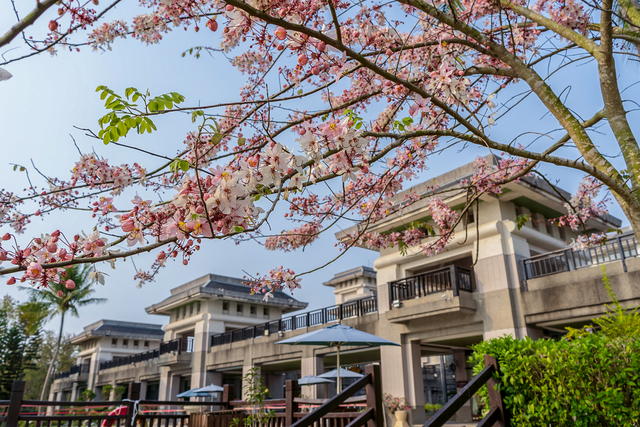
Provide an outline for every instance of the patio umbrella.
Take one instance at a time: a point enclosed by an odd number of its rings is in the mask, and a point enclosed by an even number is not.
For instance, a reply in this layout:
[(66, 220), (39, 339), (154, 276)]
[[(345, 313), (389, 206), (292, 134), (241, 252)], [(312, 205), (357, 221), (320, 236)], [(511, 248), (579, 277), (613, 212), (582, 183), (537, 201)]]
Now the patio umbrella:
[(327, 372), (318, 376), (318, 377), (323, 378), (360, 378), (364, 376), (363, 374), (357, 373), (347, 369), (340, 368), (340, 372), (336, 369)]
[(200, 388), (196, 390), (199, 394), (201, 392), (205, 393), (209, 393), (220, 392), (224, 391), (223, 387), (212, 384), (207, 386)]
[[(275, 343), (277, 344), (300, 345), (313, 345), (333, 347), (337, 347), (337, 366), (340, 367), (340, 347), (343, 345), (375, 347), (385, 345), (399, 346), (399, 344), (393, 342), (339, 323), (322, 329), (297, 336)], [(340, 373), (338, 370), (337, 379), (337, 391), (340, 392), (341, 386), (340, 377)]]
[(176, 396), (179, 398), (202, 397), (206, 397), (210, 394), (207, 392), (200, 393), (199, 394), (198, 389), (193, 389), (181, 393)]
[(305, 385), (307, 386), (321, 384), (333, 383), (336, 381), (333, 381), (327, 378), (322, 378), (318, 376), (315, 376), (309, 375), (299, 379), (298, 382), (299, 385)]

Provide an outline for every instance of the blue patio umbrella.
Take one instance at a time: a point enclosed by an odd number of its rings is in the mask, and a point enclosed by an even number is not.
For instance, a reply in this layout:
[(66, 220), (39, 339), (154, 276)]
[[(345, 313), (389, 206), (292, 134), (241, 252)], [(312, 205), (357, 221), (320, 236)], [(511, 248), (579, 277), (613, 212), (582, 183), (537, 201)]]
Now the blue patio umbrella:
[[(393, 342), (342, 324), (337, 324), (328, 327), (294, 337), (275, 343), (277, 344), (300, 345), (312, 345), (333, 347), (337, 347), (337, 366), (340, 367), (340, 349), (341, 345), (374, 347), (388, 345), (399, 346), (399, 344)], [(337, 390), (339, 394), (341, 388), (340, 375), (340, 371), (337, 372)]]
[(193, 389), (181, 393), (176, 396), (179, 398), (202, 397), (210, 396), (208, 395), (211, 393), (205, 392), (201, 392), (203, 393), (198, 392), (198, 389)]
[(199, 394), (200, 392), (204, 393), (209, 393), (220, 392), (225, 391), (223, 387), (212, 384), (207, 386), (200, 388), (196, 390)]
[(327, 378), (322, 378), (318, 376), (315, 376), (309, 375), (299, 379), (298, 382), (299, 385), (308, 385), (306, 386), (321, 384), (333, 383), (335, 382)]
[(332, 378), (360, 378), (365, 375), (358, 373), (340, 367), (340, 371), (337, 369), (332, 370), (317, 376), (325, 379)]

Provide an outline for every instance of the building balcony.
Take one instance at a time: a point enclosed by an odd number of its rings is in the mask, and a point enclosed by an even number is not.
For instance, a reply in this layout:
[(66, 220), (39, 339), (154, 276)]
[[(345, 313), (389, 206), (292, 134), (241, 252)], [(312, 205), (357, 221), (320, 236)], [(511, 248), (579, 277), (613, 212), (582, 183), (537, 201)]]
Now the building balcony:
[(638, 249), (636, 240), (634, 234), (625, 234), (608, 240), (605, 244), (596, 246), (583, 250), (565, 249), (535, 256), (527, 258), (522, 261), (524, 269), (525, 281), (542, 277), (576, 270), (616, 261), (621, 261), (625, 269), (625, 260), (629, 258), (633, 258), (638, 256)]
[(280, 335), (290, 331), (322, 325), (340, 321), (344, 319), (353, 318), (378, 312), (377, 297), (374, 293), (374, 295), (363, 298), (348, 301), (344, 303), (311, 311), (306, 313), (296, 315), (241, 329), (238, 329), (221, 334), (212, 335), (210, 341), (210, 348), (222, 345), (276, 334)]
[(636, 240), (634, 234), (624, 234), (609, 240), (604, 244), (581, 250), (566, 249), (528, 258), (522, 261), (525, 280), (522, 295), (524, 306), (525, 319), (528, 324), (550, 329), (577, 326), (605, 313), (605, 304), (612, 303), (603, 281), (603, 266), (606, 271), (612, 291), (624, 307), (636, 307), (640, 305), (640, 259)]
[(88, 375), (90, 368), (90, 364), (82, 364), (80, 365), (76, 365), (71, 367), (69, 371), (62, 372), (56, 373), (54, 378), (55, 380), (64, 379), (71, 382), (86, 382), (88, 379)]
[(476, 304), (471, 295), (473, 288), (472, 275), (471, 270), (454, 265), (452, 266), (431, 270), (421, 274), (394, 281), (388, 283), (390, 310), (387, 314), (387, 318), (393, 322), (402, 323), (421, 318), (455, 312), (475, 312)]
[(159, 350), (159, 356), (157, 364), (160, 366), (165, 366), (179, 364), (187, 364), (191, 363), (194, 347), (194, 337), (188, 337), (186, 338), (180, 338), (165, 342), (161, 342)]

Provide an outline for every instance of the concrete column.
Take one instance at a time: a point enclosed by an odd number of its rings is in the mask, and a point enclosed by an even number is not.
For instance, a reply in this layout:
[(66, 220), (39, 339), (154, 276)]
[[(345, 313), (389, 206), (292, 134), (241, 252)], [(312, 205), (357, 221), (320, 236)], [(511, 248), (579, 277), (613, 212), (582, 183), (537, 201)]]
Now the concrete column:
[[(463, 387), (455, 387), (458, 393), (470, 379), (467, 374), (466, 365), (466, 356), (465, 351), (455, 351), (453, 354), (454, 363), (456, 367), (455, 373), (456, 385), (460, 385)], [(472, 422), (471, 402), (467, 401), (461, 409), (459, 409), (455, 415), (454, 420), (458, 422)]]
[(176, 395), (180, 393), (180, 387), (181, 375), (177, 374), (175, 375), (170, 375), (170, 385), (167, 391), (166, 400), (172, 401), (173, 400), (177, 400), (177, 399)]
[(146, 398), (147, 388), (148, 382), (145, 380), (141, 380), (140, 383), (141, 384), (140, 389), (140, 395), (139, 399), (141, 400), (145, 400)]
[(205, 368), (207, 352), (209, 347), (210, 327), (210, 319), (211, 315), (208, 313), (202, 313), (202, 320), (198, 321), (194, 326), (194, 351), (192, 354), (193, 360), (192, 365), (193, 369), (191, 377), (191, 382), (192, 388), (199, 388), (205, 386), (206, 376), (206, 370)]
[(420, 342), (416, 340), (402, 345), (404, 356), (405, 376), (405, 398), (408, 400), (410, 408), (410, 416), (409, 421), (409, 425), (422, 424), (426, 421), (425, 416), (425, 410), (424, 389), (421, 360), (421, 353)]
[(77, 382), (73, 382), (71, 391), (70, 400), (70, 401), (74, 401), (77, 399), (78, 389), (78, 384)]
[[(324, 357), (313, 354), (313, 349), (309, 348), (309, 355), (303, 353), (303, 357), (301, 361), (301, 378), (310, 375), (316, 376), (324, 373)], [(300, 386), (301, 394), (309, 398), (322, 398), (327, 396), (327, 385), (312, 385), (310, 386)]]
[(394, 396), (405, 397), (405, 385), (403, 367), (401, 362), (403, 359), (403, 352), (401, 347), (391, 346), (380, 346), (381, 365), (382, 387), (384, 393), (388, 393)]
[(159, 384), (159, 391), (158, 400), (168, 400), (167, 397), (169, 394), (171, 380), (170, 375), (170, 368), (165, 366), (159, 368), (161, 373)]

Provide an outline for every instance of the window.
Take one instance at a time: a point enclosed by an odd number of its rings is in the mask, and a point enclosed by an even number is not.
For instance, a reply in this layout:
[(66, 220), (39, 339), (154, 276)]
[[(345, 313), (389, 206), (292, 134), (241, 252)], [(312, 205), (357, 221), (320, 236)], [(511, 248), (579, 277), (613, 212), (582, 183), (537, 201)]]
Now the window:
[(228, 301), (223, 301), (222, 307), (223, 311), (223, 314), (228, 314), (229, 312), (229, 305), (230, 305)]
[(149, 341), (144, 341), (144, 347), (149, 347)]
[(117, 338), (112, 338), (112, 347), (117, 347), (118, 342)]
[(201, 308), (201, 304), (200, 301), (197, 301), (197, 308), (196, 312), (199, 313), (200, 313)]
[(180, 309), (177, 309), (175, 312), (175, 319), (176, 321), (179, 320), (180, 316)]
[(243, 315), (243, 304), (239, 303), (237, 305), (237, 315)]
[(186, 318), (187, 308), (185, 305), (183, 308), (182, 315), (183, 319)]
[(128, 339), (123, 339), (123, 347), (127, 347), (128, 345)]
[(139, 346), (139, 342), (138, 340), (134, 340), (133, 342), (133, 346), (137, 348)]
[(190, 304), (190, 316), (193, 316), (194, 312), (194, 304)]
[(252, 317), (256, 317), (257, 313), (257, 307), (254, 305), (250, 305), (250, 316)]
[(266, 318), (270, 317), (269, 316), (269, 307), (264, 307), (263, 310), (263, 316)]

